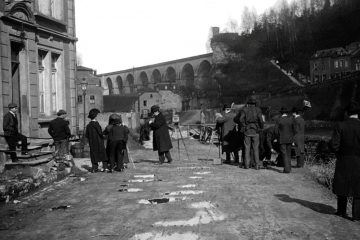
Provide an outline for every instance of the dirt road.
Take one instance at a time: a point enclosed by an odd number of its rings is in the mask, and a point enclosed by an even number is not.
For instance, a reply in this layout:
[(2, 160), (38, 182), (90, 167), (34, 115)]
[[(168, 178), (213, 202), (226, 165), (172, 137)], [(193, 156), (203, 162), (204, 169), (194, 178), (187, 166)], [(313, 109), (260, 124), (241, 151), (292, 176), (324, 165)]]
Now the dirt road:
[[(350, 221), (334, 215), (336, 202), (328, 190), (315, 183), (307, 173), (306, 169), (294, 169), (293, 174), (281, 174), (280, 169), (262, 170), (247, 170), (229, 165), (211, 165), (212, 161), (198, 160), (198, 158), (215, 158), (218, 153), (217, 148), (199, 144), (196, 140), (185, 140), (191, 159), (187, 160), (183, 145), (180, 144), (181, 150), (179, 162), (176, 141), (172, 153), (174, 160), (173, 164), (156, 165), (157, 155), (154, 151), (130, 147), (132, 156), (135, 161), (136, 169), (129, 165), (129, 169), (123, 173), (99, 173), (69, 178), (29, 196), (22, 198), (18, 204), (9, 204), (0, 206), (0, 239), (130, 239), (134, 240), (155, 239), (173, 240), (178, 239), (280, 239), (360, 239), (360, 223)], [(83, 167), (90, 161), (83, 159), (76, 162)]]

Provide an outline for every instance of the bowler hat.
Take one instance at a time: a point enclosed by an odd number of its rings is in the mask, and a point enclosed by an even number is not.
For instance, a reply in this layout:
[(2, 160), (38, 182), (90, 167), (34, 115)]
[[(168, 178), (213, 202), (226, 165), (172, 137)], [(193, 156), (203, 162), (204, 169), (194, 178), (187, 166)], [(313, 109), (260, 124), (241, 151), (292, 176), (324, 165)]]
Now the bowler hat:
[(224, 110), (230, 107), (226, 104), (223, 105), (223, 110), (226, 111)]
[(111, 123), (114, 124), (118, 124), (122, 123), (122, 120), (121, 115), (117, 114), (112, 114), (111, 117)]
[(360, 113), (360, 107), (359, 103), (355, 101), (351, 101), (349, 105), (347, 106), (346, 110), (349, 115), (358, 114)]
[(153, 105), (151, 108), (151, 113), (154, 113), (160, 110), (160, 107), (157, 105)]
[(93, 119), (99, 114), (97, 113), (101, 113), (100, 112), (98, 109), (94, 108), (90, 110), (88, 116), (88, 118)]
[(294, 113), (299, 113), (300, 109), (296, 108), (298, 107), (293, 107), (291, 112)]
[(286, 107), (282, 107), (280, 110), (280, 112), (281, 114), (288, 113), (288, 109)]
[(252, 96), (248, 99), (247, 104), (256, 104), (256, 98), (253, 96)]
[(57, 112), (57, 116), (65, 115), (68, 113), (64, 110), (62, 109)]
[(12, 103), (8, 104), (8, 106), (9, 109), (13, 108), (17, 108), (18, 107), (16, 103)]

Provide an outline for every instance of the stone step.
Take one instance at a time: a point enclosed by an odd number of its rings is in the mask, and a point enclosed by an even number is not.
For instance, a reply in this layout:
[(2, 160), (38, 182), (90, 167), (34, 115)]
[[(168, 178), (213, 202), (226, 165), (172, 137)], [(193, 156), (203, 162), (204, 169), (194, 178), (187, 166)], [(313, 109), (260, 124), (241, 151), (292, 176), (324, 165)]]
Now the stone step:
[(47, 156), (43, 155), (44, 156), (39, 156), (39, 158), (38, 159), (26, 160), (20, 160), (16, 162), (6, 162), (5, 164), (5, 168), (7, 169), (12, 168), (18, 166), (34, 166), (49, 162), (53, 159), (51, 156)]

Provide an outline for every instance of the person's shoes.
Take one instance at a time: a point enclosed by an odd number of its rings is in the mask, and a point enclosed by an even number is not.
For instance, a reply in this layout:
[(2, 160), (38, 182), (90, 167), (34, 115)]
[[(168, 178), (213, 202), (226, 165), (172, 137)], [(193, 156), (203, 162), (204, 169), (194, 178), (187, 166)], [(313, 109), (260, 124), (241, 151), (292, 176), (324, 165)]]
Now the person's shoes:
[(30, 154), (26, 151), (27, 152), (23, 152), (20, 154), (24, 155), (28, 155)]
[(230, 160), (226, 160), (222, 163), (227, 164), (231, 164), (231, 161)]
[(335, 212), (335, 216), (336, 215), (346, 219), (349, 219), (349, 217), (346, 213), (340, 212), (336, 211), (338, 212)]
[(291, 172), (289, 171), (287, 171), (283, 170), (283, 173), (288, 174)]
[(168, 162), (166, 163), (171, 164), (172, 162), (172, 160), (168, 160)]
[(260, 170), (260, 166), (255, 166), (254, 169), (256, 170)]

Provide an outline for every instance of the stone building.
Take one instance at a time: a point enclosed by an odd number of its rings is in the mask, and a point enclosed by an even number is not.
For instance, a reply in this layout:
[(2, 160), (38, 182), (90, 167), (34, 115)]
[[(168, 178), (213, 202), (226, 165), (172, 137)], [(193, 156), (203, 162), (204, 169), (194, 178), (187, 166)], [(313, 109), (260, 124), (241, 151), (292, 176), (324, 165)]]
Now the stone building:
[[(101, 83), (100, 78), (96, 76), (96, 71), (90, 68), (82, 66), (77, 66), (76, 78), (77, 106), (77, 115), (79, 118), (78, 124), (75, 126), (79, 126), (79, 130), (83, 130), (84, 123), (83, 119), (84, 115), (84, 102), (85, 104), (85, 118), (88, 122), (87, 115), (90, 109), (95, 108), (100, 109), (98, 110), (103, 111), (103, 88), (101, 87)], [(85, 100), (84, 97), (83, 92), (81, 88), (81, 82), (85, 80), (87, 83), (87, 87), (86, 91)]]
[(333, 48), (329, 49), (319, 50), (311, 57), (310, 62), (310, 77), (312, 83), (322, 82), (329, 79), (338, 78), (346, 75), (352, 72), (356, 71), (360, 71), (360, 42), (354, 42), (344, 47), (346, 48), (341, 47)]
[(75, 85), (76, 55), (75, 18), (74, 0), (6, 0), (0, 2), (0, 38), (1, 43), (0, 54), (1, 58), (0, 65), (0, 125), (2, 125), (3, 116), (7, 110), (7, 105), (11, 102), (17, 103), (19, 107), (18, 115), (20, 131), (27, 136), (37, 137), (48, 136), (47, 129), (49, 121), (56, 117), (56, 112), (60, 109), (65, 109), (68, 113), (73, 131), (76, 125)]

